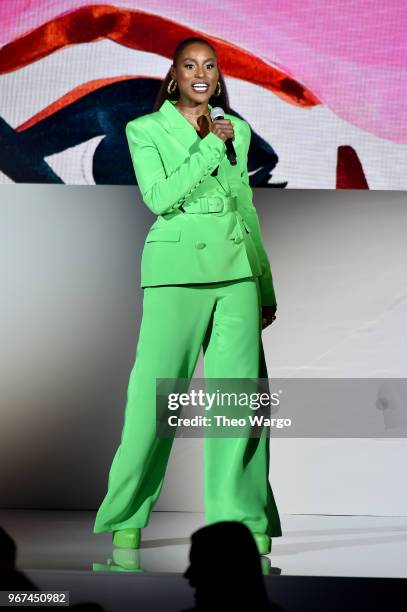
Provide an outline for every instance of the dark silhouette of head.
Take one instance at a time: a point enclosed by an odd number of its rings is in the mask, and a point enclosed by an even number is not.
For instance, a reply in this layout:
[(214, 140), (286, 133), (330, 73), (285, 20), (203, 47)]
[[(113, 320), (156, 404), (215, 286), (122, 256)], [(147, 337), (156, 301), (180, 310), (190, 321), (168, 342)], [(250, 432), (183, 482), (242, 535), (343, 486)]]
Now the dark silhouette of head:
[(196, 610), (225, 610), (235, 608), (260, 611), (271, 609), (265, 588), (262, 574), (260, 558), (256, 544), (250, 530), (243, 523), (236, 521), (223, 521), (206, 526), (193, 533), (191, 537), (190, 564), (184, 575), (191, 587), (195, 589)]
[(19, 571), (16, 567), (16, 562), (17, 548), (15, 542), (7, 532), (0, 526), (0, 590), (22, 591), (25, 590), (37, 590), (36, 586), (29, 579), (24, 573)]
[(11, 569), (15, 567), (16, 557), (16, 545), (14, 541), (2, 527), (0, 527), (0, 569)]
[[(0, 590), (9, 591), (39, 591), (37, 585), (30, 580), (25, 574), (16, 567), (16, 558), (17, 548), (15, 542), (4, 529), (0, 526)], [(78, 612), (104, 612), (104, 608), (99, 604), (95, 602), (82, 602), (70, 607)], [(59, 610), (61, 606), (47, 606), (48, 611)], [(33, 607), (19, 606), (20, 610), (27, 610)]]

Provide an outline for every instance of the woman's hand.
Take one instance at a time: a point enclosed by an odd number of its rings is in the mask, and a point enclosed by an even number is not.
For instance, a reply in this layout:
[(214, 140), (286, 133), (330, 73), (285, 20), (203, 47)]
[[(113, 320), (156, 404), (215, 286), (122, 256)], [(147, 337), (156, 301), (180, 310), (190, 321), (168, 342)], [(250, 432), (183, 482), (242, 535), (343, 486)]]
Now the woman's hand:
[(218, 136), (224, 143), (228, 139), (234, 139), (234, 129), (231, 120), (227, 119), (217, 119), (212, 121), (210, 127), (211, 132)]
[(276, 318), (276, 311), (277, 307), (275, 306), (262, 306), (262, 329), (266, 328), (267, 326), (271, 325)]

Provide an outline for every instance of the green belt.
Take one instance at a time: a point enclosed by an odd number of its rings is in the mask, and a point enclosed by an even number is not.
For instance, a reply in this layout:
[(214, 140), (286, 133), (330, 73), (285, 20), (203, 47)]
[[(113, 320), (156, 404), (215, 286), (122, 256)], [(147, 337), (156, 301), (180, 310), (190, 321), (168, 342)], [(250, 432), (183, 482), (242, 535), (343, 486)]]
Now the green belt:
[(228, 196), (214, 195), (212, 196), (201, 197), (182, 205), (181, 209), (186, 213), (198, 213), (202, 214), (209, 213), (218, 213), (235, 212), (237, 222), (233, 231), (230, 237), (234, 242), (238, 244), (244, 241), (244, 225), (245, 223), (240, 213), (237, 209), (237, 200), (236, 196)]
[(199, 214), (228, 212), (237, 210), (237, 202), (235, 196), (228, 196), (214, 195), (212, 196), (200, 197), (192, 201), (183, 204), (180, 209), (187, 213), (199, 213)]

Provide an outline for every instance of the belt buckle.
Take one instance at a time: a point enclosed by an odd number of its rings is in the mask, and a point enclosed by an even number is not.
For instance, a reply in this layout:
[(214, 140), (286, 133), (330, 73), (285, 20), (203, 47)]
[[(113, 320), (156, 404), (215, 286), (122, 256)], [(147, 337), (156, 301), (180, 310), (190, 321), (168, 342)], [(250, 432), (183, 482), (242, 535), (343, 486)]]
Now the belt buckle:
[(222, 198), (222, 211), (225, 215), (228, 211), (229, 213), (232, 209), (231, 203), (232, 203), (230, 196), (224, 196), (226, 197)]
[(215, 201), (217, 206), (215, 211), (216, 213), (220, 213), (224, 212), (225, 206), (225, 201), (222, 197), (218, 196), (217, 196)]
[(212, 200), (211, 204), (212, 204), (212, 212), (216, 213), (220, 213), (224, 212), (225, 208), (225, 201), (222, 197), (218, 196), (215, 196)]

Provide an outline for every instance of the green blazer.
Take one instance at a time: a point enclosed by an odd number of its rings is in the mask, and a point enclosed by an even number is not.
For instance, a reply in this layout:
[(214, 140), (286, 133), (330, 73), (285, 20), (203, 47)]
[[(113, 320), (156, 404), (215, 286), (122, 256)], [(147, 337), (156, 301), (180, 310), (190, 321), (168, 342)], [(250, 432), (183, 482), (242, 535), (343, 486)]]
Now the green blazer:
[[(263, 243), (257, 212), (253, 204), (253, 195), (249, 183), (247, 167), (247, 157), (251, 134), (248, 123), (234, 115), (224, 114), (234, 125), (234, 145), (237, 155), (237, 166), (232, 166), (227, 160), (225, 143), (211, 131), (202, 139), (191, 124), (174, 106), (174, 101), (166, 100), (158, 111), (138, 117), (126, 124), (126, 134), (136, 178), (145, 204), (157, 217), (146, 236), (141, 259), (141, 287), (174, 284), (205, 283), (232, 280), (254, 275), (259, 277), (262, 305), (275, 305), (276, 301), (270, 265)], [(224, 199), (234, 202), (234, 206), (222, 209)], [(208, 203), (213, 212), (201, 208), (201, 202)], [(210, 175), (218, 167), (217, 176)]]

